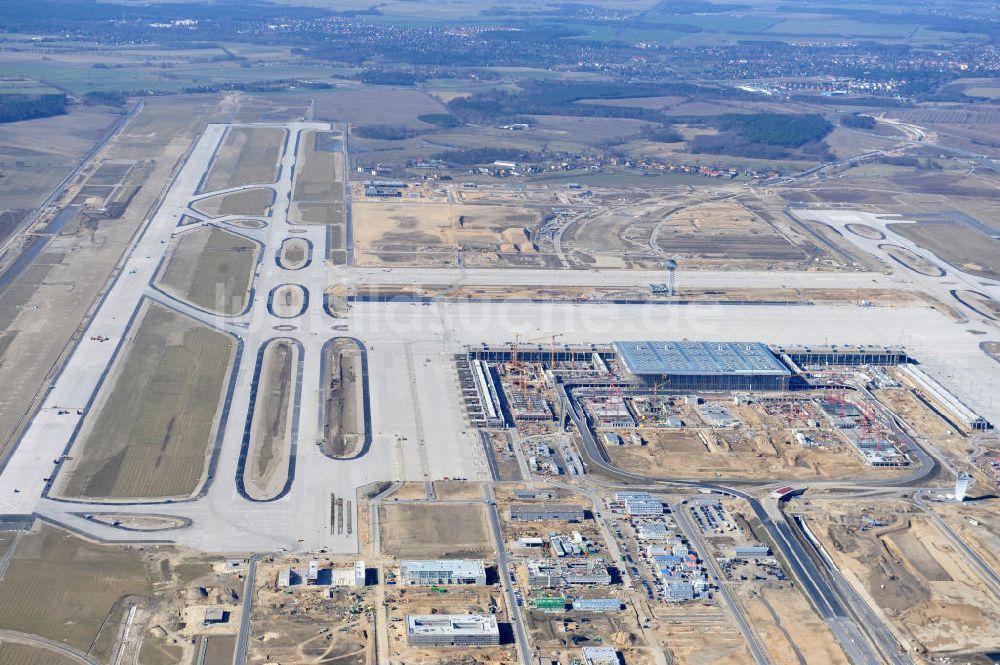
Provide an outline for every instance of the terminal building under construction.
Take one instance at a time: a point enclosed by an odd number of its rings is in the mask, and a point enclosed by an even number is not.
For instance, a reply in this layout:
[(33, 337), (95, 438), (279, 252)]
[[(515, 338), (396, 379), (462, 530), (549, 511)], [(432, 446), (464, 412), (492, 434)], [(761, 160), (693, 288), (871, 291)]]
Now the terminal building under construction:
[(641, 341), (635, 342), (615, 342), (613, 346), (623, 370), (639, 384), (664, 384), (668, 390), (786, 390), (792, 372), (767, 346), (758, 342)]

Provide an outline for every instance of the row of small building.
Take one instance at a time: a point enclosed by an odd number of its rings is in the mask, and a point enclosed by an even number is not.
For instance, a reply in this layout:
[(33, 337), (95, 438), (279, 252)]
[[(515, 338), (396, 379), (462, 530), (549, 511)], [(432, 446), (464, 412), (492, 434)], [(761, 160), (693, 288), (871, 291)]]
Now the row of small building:
[(704, 597), (710, 592), (710, 586), (698, 556), (668, 525), (664, 512), (664, 506), (661, 500), (644, 491), (627, 491), (616, 493), (610, 507), (613, 511), (622, 513), (631, 519), (638, 541), (653, 541), (660, 544), (646, 545), (645, 558), (663, 583), (663, 596), (669, 602), (681, 602)]

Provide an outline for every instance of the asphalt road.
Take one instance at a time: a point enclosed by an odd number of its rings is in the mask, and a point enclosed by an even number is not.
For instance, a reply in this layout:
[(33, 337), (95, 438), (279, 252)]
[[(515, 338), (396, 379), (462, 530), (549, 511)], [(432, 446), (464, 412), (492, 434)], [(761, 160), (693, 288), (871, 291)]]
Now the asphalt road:
[(706, 553), (704, 559), (712, 571), (718, 585), (718, 593), (729, 608), (752, 654), (755, 661), (759, 665), (768, 665), (772, 662), (760, 642), (760, 638), (756, 631), (752, 628), (724, 582), (724, 576), (715, 558), (708, 555), (708, 547), (688, 518), (686, 507), (682, 505), (673, 505), (671, 509), (678, 524), (688, 540), (701, 552)]
[(485, 493), (488, 498), (487, 512), (489, 517), (490, 526), (497, 552), (497, 565), (500, 582), (507, 598), (507, 602), (520, 658), (521, 665), (531, 665), (533, 659), (522, 617), (510, 578), (510, 567), (498, 513), (491, 483), (484, 483)]
[[(770, 514), (757, 498), (743, 491), (717, 484), (634, 474), (620, 470), (612, 464), (598, 444), (589, 434), (590, 430), (580, 413), (570, 408), (568, 412), (580, 432), (587, 463), (600, 468), (606, 474), (629, 481), (638, 481), (648, 484), (673, 484), (710, 491), (743, 499), (748, 503), (775, 546), (780, 557), (789, 564), (791, 576), (798, 581), (810, 600), (837, 638), (854, 664), (875, 664), (885, 662), (882, 654), (898, 654), (898, 642), (890, 635), (881, 634), (873, 638), (880, 641), (878, 650), (870, 645), (861, 624), (853, 620), (845, 610), (837, 591), (822, 575), (799, 540), (795, 537), (779, 509)], [(909, 659), (896, 661), (894, 662), (907, 663)], [(871, 610), (863, 602), (863, 609)]]
[(253, 599), (254, 582), (257, 562), (267, 554), (260, 553), (254, 555), (250, 558), (244, 587), (243, 604), (239, 629), (235, 648), (234, 665), (245, 665), (246, 661)]

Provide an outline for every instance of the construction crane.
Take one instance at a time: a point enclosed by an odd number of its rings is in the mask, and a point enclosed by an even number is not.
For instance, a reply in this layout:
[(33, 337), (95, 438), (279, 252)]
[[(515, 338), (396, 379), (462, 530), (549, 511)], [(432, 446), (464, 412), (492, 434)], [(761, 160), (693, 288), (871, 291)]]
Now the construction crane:
[(555, 358), (556, 344), (556, 340), (564, 336), (565, 332), (551, 335), (551, 345), (550, 356), (549, 369), (554, 371)]
[(561, 333), (531, 338), (522, 338), (521, 333), (514, 333), (515, 340), (511, 358), (511, 374), (516, 374), (515, 385), (518, 388), (522, 398), (527, 402), (528, 371), (526, 367), (522, 367), (519, 358), (520, 346), (522, 342), (530, 344), (545, 341), (550, 341), (549, 368), (551, 369), (554, 365), (556, 340), (565, 335), (565, 333)]
[[(652, 390), (652, 398), (650, 402), (650, 410), (655, 409), (656, 408), (659, 390), (670, 384), (670, 376), (664, 376), (662, 380), (654, 384)], [(657, 423), (661, 423), (665, 418), (665, 409), (658, 409), (655, 416)], [(648, 427), (650, 426), (645, 424), (646, 418), (644, 415), (642, 419), (644, 427)]]

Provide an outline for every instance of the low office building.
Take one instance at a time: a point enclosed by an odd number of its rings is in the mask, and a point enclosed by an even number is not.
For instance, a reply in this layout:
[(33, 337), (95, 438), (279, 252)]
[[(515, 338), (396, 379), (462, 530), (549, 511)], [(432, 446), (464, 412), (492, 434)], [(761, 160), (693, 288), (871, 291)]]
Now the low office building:
[(401, 583), (407, 585), (486, 585), (486, 579), (485, 567), (482, 560), (413, 560), (400, 562), (399, 566)]
[(499, 628), (495, 615), (437, 615), (408, 615), (406, 619), (407, 643), (412, 646), (487, 646), (500, 644)]
[(658, 516), (662, 515), (664, 511), (662, 502), (658, 499), (652, 498), (646, 499), (630, 499), (625, 501), (625, 513), (629, 516), (645, 517)]
[(654, 522), (652, 523), (641, 523), (636, 526), (636, 535), (639, 540), (655, 540), (659, 541), (668, 539), (671, 534), (666, 524), (662, 522)]
[(583, 521), (587, 515), (583, 506), (575, 505), (529, 504), (511, 504), (509, 510), (510, 519), (516, 521), (531, 521), (558, 520), (570, 522), (576, 522)]
[(606, 563), (602, 558), (592, 558), (580, 561), (568, 561), (530, 560), (525, 563), (529, 586), (548, 588), (583, 585), (607, 586), (611, 584), (612, 579)]

